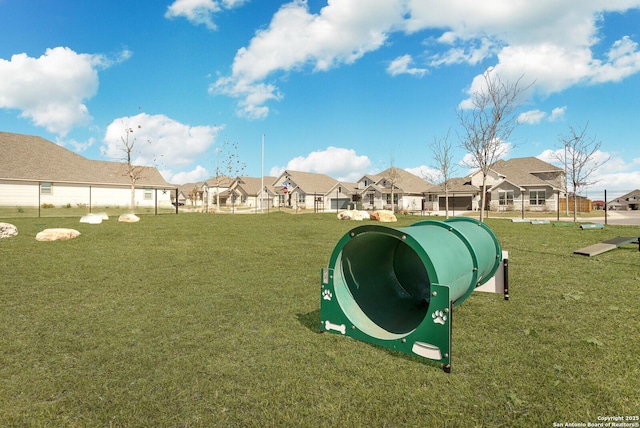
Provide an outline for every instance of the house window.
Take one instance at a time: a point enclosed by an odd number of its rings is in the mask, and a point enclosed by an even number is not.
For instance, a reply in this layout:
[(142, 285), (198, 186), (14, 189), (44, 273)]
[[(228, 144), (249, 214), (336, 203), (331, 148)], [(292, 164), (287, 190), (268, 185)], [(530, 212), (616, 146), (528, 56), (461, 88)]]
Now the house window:
[(44, 183), (40, 183), (40, 193), (43, 195), (51, 195), (52, 193), (52, 187), (53, 187), (52, 183), (48, 182), (42, 182)]
[(247, 196), (243, 194), (241, 196), (241, 203), (244, 203), (242, 204), (246, 203), (247, 200)]
[(510, 190), (506, 191), (499, 191), (498, 193), (499, 201), (499, 205), (503, 205), (507, 206), (509, 205), (513, 205), (514, 201), (514, 192), (513, 190)]
[(306, 194), (302, 193), (298, 193), (297, 196), (297, 203), (299, 204), (301, 204), (305, 203), (306, 199)]
[(278, 198), (280, 207), (281, 206), (284, 206), (286, 202), (286, 195), (282, 194), (280, 194)]
[(546, 194), (545, 190), (530, 190), (529, 195), (530, 193), (530, 205), (545, 205), (546, 203)]
[(144, 191), (144, 199), (147, 200), (151, 200), (152, 198), (152, 189), (150, 188), (145, 188)]
[[(387, 194), (386, 197), (386, 202), (387, 204), (391, 204), (391, 194)], [(398, 202), (398, 194), (394, 194), (393, 197), (394, 204), (397, 204)]]

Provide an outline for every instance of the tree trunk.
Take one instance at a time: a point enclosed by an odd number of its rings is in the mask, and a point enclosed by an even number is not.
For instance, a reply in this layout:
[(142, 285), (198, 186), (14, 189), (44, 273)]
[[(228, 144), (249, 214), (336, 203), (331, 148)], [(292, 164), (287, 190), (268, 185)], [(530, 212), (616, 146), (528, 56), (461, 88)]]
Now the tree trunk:
[(574, 185), (573, 188), (573, 192), (574, 196), (573, 201), (573, 219), (574, 223), (577, 222), (577, 186)]
[(483, 175), (483, 181), (481, 191), (481, 195), (480, 214), (479, 219), (482, 223), (484, 220), (484, 212), (486, 200), (486, 179)]
[(449, 206), (448, 195), (449, 197), (448, 191), (449, 190), (445, 189), (445, 219), (448, 219), (449, 217)]
[(131, 214), (135, 214), (135, 184), (133, 183), (131, 183), (131, 207), (130, 205)]

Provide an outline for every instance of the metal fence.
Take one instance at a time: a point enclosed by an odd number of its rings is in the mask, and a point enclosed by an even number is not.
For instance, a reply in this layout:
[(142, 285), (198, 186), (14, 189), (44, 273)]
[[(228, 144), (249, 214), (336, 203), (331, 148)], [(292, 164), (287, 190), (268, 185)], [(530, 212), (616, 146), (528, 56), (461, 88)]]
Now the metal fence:
[[(81, 216), (91, 213), (105, 213), (110, 216), (118, 216), (122, 213), (131, 213), (131, 190), (129, 186), (118, 187), (99, 185), (76, 184), (49, 182), (20, 182), (8, 183), (2, 182), (0, 186), (0, 218), (31, 217), (66, 217)], [(134, 192), (135, 214), (178, 214), (178, 209), (174, 203), (177, 197), (177, 189), (173, 187), (136, 187)]]

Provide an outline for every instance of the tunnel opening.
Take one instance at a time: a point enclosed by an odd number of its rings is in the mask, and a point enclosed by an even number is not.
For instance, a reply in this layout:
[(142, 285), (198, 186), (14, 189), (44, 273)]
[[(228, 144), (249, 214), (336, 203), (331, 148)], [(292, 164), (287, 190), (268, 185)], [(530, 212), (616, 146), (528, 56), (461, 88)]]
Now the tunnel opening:
[(428, 311), (430, 298), (430, 279), (421, 257), (404, 241), (395, 235), (376, 233), (364, 233), (356, 236), (345, 245), (340, 253), (334, 280), (334, 286), (337, 298), (343, 308), (348, 308), (346, 312), (354, 326), (375, 337), (386, 339), (404, 336), (415, 330), (425, 317)]

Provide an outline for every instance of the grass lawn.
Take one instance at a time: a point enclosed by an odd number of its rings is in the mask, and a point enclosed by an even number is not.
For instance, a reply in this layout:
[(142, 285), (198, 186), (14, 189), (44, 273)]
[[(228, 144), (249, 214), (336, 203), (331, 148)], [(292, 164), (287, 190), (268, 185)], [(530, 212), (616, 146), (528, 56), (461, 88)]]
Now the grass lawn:
[[(118, 223), (116, 217), (99, 225), (80, 224), (77, 218), (4, 218), (19, 227), (19, 236), (0, 241), (0, 427), (209, 427), (213, 426), (308, 427), (550, 427), (555, 423), (597, 423), (598, 417), (640, 415), (638, 339), (640, 335), (640, 253), (637, 246), (627, 246), (591, 258), (572, 254), (574, 250), (615, 236), (640, 236), (640, 226), (610, 226), (597, 230), (518, 223), (492, 218), (486, 220), (510, 255), (510, 302), (495, 294), (475, 293), (454, 311), (452, 373), (446, 374), (437, 363), (335, 335), (319, 333), (320, 274), (339, 239), (360, 222), (337, 221), (334, 213), (296, 215), (275, 212), (263, 215), (215, 215), (193, 214), (142, 216), (139, 224)], [(72, 227), (83, 233), (73, 241), (36, 242), (35, 234), (46, 227)], [(404, 215), (393, 227), (405, 226), (420, 219)]]

